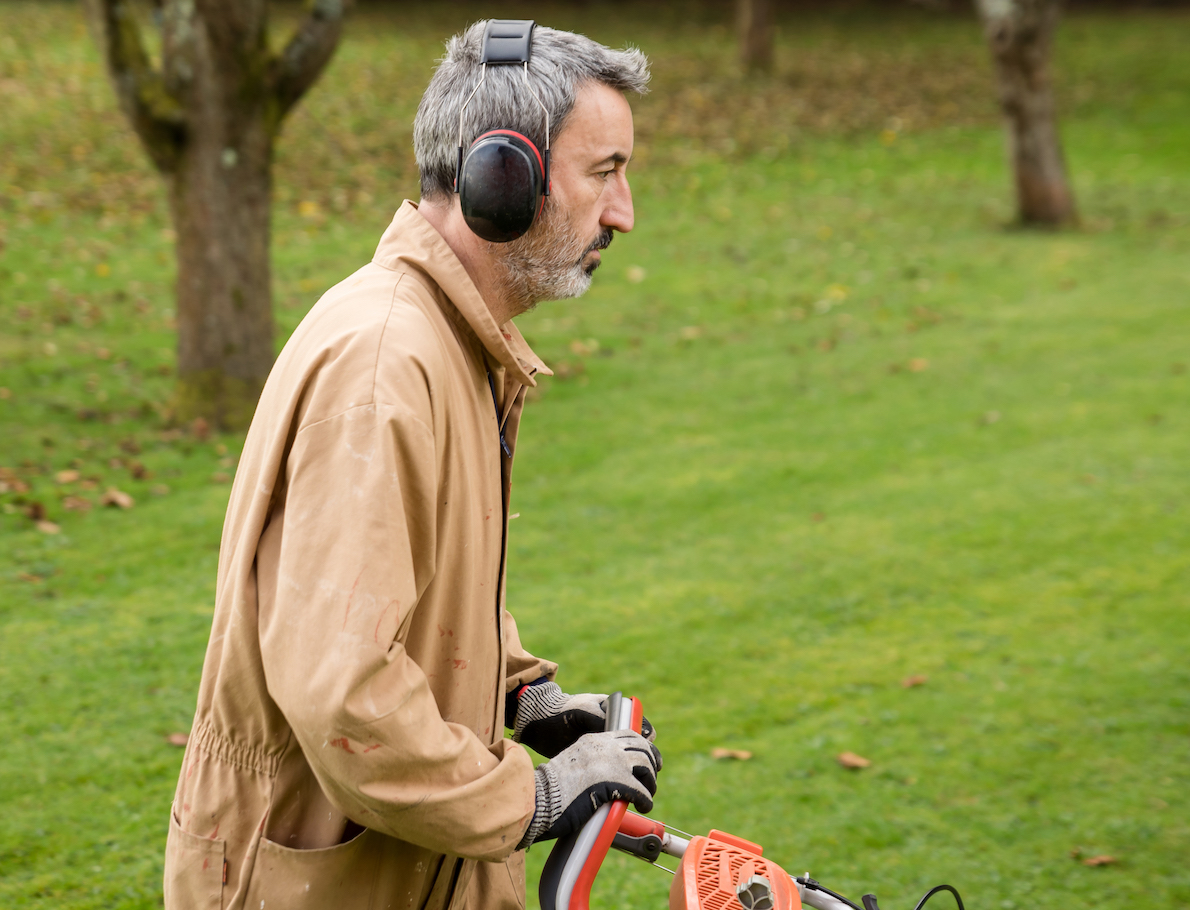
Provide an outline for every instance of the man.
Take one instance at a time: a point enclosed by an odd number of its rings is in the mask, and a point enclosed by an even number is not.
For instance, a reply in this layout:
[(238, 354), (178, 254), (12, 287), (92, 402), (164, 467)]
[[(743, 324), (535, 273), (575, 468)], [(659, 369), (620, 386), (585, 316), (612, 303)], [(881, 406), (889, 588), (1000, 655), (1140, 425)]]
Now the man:
[[(416, 908), (524, 906), (523, 848), (581, 827), (600, 803), (622, 797), (648, 812), (661, 759), (653, 744), (635, 732), (604, 733), (602, 696), (567, 696), (552, 680), (558, 667), (525, 652), (504, 602), (504, 555), (511, 467), (525, 391), (545, 369), (510, 321), (541, 300), (583, 294), (614, 232), (633, 228), (633, 209), (625, 172), (633, 144), (631, 112), (622, 92), (647, 88), (647, 60), (637, 51), (612, 51), (578, 35), (541, 28), (532, 31), (529, 66), (481, 66), (484, 22), (453, 38), (416, 114), (415, 137), (423, 200), (400, 208), (370, 263), (327, 293), (296, 329), (268, 380), (244, 447), (224, 526), (214, 619), (194, 724), (177, 789), (166, 852), (165, 901), (168, 908)], [(513, 131), (549, 154), (550, 193), (528, 232), (509, 243), (491, 243), (473, 233), (454, 191), (460, 124), (467, 144), (491, 129)], [(524, 743), (551, 758), (535, 770)]]

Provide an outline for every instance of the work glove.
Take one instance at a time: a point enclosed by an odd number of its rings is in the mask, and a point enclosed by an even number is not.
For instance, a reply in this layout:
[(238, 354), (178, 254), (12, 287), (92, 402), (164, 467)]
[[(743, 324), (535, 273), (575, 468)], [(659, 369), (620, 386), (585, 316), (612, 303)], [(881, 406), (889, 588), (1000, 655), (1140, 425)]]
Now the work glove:
[(657, 787), (657, 773), (663, 764), (657, 747), (633, 731), (611, 731), (585, 734), (551, 760), (535, 768), (536, 787), (535, 810), (531, 823), (517, 849), (523, 849), (538, 841), (558, 838), (580, 829), (602, 804), (626, 798), (641, 812), (651, 812)]
[[(585, 734), (604, 731), (608, 697), (601, 694), (567, 695), (556, 683), (540, 680), (530, 685), (524, 686), (515, 693), (515, 713), (511, 713), (514, 740), (549, 758), (554, 757)], [(651, 742), (655, 739), (655, 731), (646, 718), (642, 722), (642, 735)]]

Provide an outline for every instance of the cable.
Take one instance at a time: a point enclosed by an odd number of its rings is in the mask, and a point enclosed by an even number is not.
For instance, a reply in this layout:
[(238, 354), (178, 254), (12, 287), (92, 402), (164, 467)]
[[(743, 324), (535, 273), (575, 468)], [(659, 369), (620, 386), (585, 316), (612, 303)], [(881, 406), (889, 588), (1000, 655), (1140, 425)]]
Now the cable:
[(947, 884), (941, 884), (931, 889), (923, 896), (914, 909), (915, 910), (920, 910), (927, 902), (935, 894), (944, 890), (951, 892), (956, 901), (959, 910), (965, 910), (961, 897), (955, 888)]
[(807, 875), (794, 879), (797, 883), (812, 890), (821, 891), (838, 900), (844, 903), (855, 910), (864, 910), (866, 909), (854, 903), (842, 895), (835, 892), (819, 883)]
[[(823, 892), (847, 905), (855, 910), (866, 910), (842, 895), (827, 888), (807, 875), (795, 878), (795, 882), (809, 889)], [(929, 890), (920, 900), (913, 910), (920, 910), (936, 894), (942, 891), (949, 891), (954, 896), (959, 910), (965, 910), (960, 894), (956, 889), (948, 884), (941, 884)]]

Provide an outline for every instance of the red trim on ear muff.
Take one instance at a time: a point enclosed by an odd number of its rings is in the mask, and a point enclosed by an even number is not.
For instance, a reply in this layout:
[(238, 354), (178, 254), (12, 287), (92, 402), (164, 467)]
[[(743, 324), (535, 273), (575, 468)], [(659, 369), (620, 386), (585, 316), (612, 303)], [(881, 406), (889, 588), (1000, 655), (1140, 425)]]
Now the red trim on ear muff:
[(505, 129), (495, 129), (484, 133), (477, 137), (472, 144), (473, 146), (485, 137), (495, 135), (506, 135), (516, 137), (526, 142), (533, 151), (539, 163), (539, 167), (544, 177), (544, 162), (541, 153), (533, 142), (529, 138), (518, 132)]

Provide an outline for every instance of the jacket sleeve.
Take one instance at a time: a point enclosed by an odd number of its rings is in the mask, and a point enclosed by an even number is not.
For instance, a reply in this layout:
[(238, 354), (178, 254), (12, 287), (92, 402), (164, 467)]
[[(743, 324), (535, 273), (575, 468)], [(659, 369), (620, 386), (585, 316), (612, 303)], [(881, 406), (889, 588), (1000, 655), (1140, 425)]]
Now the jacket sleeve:
[[(537, 658), (525, 650), (520, 641), (516, 623), (511, 613), (505, 610), (503, 616), (504, 637), (506, 657), (505, 693), (511, 692), (518, 687), (535, 681), (543, 677), (554, 680), (559, 666), (555, 663)], [(506, 717), (506, 724), (511, 724), (512, 719)]]
[(282, 530), (262, 535), (257, 565), (276, 565), (275, 578), (261, 577), (261, 652), (269, 692), (285, 716), (324, 792), (344, 814), (369, 828), (436, 851), (480, 860), (503, 861), (514, 851), (534, 811), (534, 774), (528, 752), (506, 739), (488, 748), (469, 728), (443, 720), (425, 674), (403, 647), (402, 627), (433, 576), (437, 495), (437, 459), (432, 429), (406, 406), (385, 404), (358, 407), (300, 430), (289, 453), (284, 508), (271, 520)]

